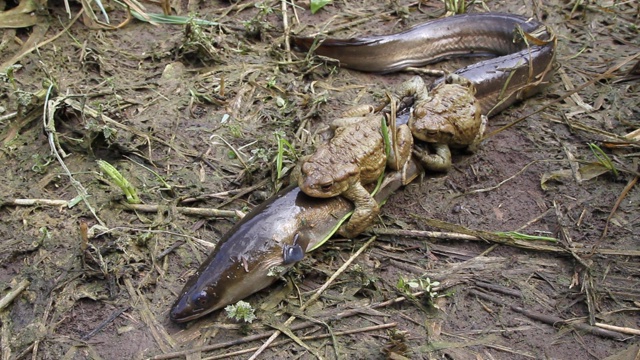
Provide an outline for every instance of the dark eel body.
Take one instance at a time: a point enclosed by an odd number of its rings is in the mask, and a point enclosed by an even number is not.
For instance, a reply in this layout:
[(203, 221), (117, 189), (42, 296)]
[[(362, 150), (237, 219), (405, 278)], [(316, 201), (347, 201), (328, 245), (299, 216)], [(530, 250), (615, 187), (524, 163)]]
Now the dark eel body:
[[(457, 70), (455, 73), (472, 81), (477, 89), (477, 97), (481, 102), (484, 114), (489, 116), (497, 113), (515, 102), (530, 96), (540, 90), (550, 75), (555, 52), (555, 39), (546, 26), (535, 20), (513, 14), (481, 13), (460, 15), (429, 21), (397, 34), (345, 39), (326, 39), (313, 51), (317, 54), (339, 60), (340, 66), (366, 72), (386, 73), (437, 62), (457, 57), (490, 56), (494, 57)], [(308, 50), (317, 39), (310, 37), (292, 37), (293, 44), (302, 50)], [(433, 87), (444, 80), (440, 79), (433, 83)]]

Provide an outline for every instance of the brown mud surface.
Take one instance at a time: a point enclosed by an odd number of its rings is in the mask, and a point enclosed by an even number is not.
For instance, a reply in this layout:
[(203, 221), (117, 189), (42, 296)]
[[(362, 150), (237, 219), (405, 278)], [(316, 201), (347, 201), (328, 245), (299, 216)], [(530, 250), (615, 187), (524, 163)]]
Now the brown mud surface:
[[(285, 50), (282, 2), (171, 2), (180, 15), (197, 11), (199, 17), (219, 22), (220, 26), (153, 25), (135, 20), (118, 30), (95, 30), (81, 20), (71, 23), (61, 1), (53, 1), (37, 27), (3, 31), (0, 62), (10, 61), (30, 35), (43, 30), (42, 45), (16, 62), (22, 66), (0, 78), (0, 220), (0, 296), (17, 295), (0, 312), (2, 359), (142, 359), (167, 354), (166, 358), (226, 358), (228, 353), (249, 349), (241, 358), (247, 358), (266, 340), (242, 341), (246, 335), (271, 334), (365, 242), (367, 234), (353, 240), (336, 239), (311, 254), (290, 273), (295, 287), (281, 282), (247, 299), (256, 309), (257, 321), (243, 327), (220, 311), (185, 326), (172, 323), (167, 314), (179, 291), (219, 238), (237, 221), (232, 212), (200, 216), (181, 213), (183, 206), (247, 212), (286, 183), (275, 178), (278, 137), (288, 140), (300, 155), (308, 154), (320, 143), (328, 123), (347, 107), (380, 102), (386, 93), (414, 74), (371, 75), (339, 68), (304, 54)], [(640, 8), (636, 2), (544, 2), (527, 0), (510, 6), (491, 1), (471, 8), (469, 12), (496, 11), (535, 16), (558, 34), (558, 70), (545, 92), (490, 119), (489, 133), (524, 116), (519, 123), (485, 140), (475, 154), (458, 153), (449, 174), (429, 174), (398, 192), (383, 207), (378, 237), (305, 313), (303, 321), (316, 321), (295, 335), (313, 337), (295, 342), (283, 334), (258, 358), (429, 359), (638, 359), (640, 341), (626, 330), (640, 330), (640, 193), (637, 186), (639, 141), (614, 148), (605, 146), (640, 127), (640, 81), (630, 73), (640, 51)], [(399, 31), (444, 13), (442, 2), (381, 1), (337, 1), (311, 16), (307, 2), (285, 7), (291, 32), (309, 34), (325, 29), (340, 37)], [(96, 159), (108, 160), (134, 185), (147, 208), (127, 209), (122, 193), (98, 167)], [(50, 97), (55, 129), (43, 130), (44, 90), (49, 82), (55, 82), (58, 92)], [(604, 171), (589, 143), (600, 146), (618, 172)], [(428, 279), (439, 282), (437, 294), (408, 296)], [(52, 153), (48, 135), (57, 135), (66, 170)], [(500, 235), (508, 231), (557, 239), (544, 241)], [(15, 199), (44, 199), (64, 202), (20, 205)], [(113, 3), (112, 23), (126, 19), (124, 10)], [(433, 66), (450, 72), (462, 64), (458, 60)], [(285, 152), (284, 169), (289, 170), (297, 159)], [(238, 344), (211, 350), (212, 345), (236, 340)], [(458, 232), (475, 236), (475, 240), (455, 239)], [(606, 333), (596, 323), (619, 327)], [(398, 230), (430, 231), (402, 236)], [(400, 279), (417, 287), (397, 288)], [(161, 8), (147, 4), (149, 12), (160, 13)], [(352, 317), (335, 315), (353, 308)], [(72, 2), (73, 17), (82, 9)], [(580, 87), (570, 98), (567, 91)]]

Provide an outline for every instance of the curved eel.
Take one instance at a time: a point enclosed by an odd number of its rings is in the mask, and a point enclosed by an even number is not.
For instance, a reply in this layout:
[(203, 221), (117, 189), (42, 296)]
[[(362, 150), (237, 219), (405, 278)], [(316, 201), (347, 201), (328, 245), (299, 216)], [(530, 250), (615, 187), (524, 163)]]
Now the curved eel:
[[(185, 322), (195, 319), (240, 300), (270, 285), (278, 279), (278, 273), (282, 273), (303, 257), (306, 252), (313, 250), (333, 234), (353, 209), (353, 203), (341, 197), (319, 199), (307, 196), (298, 187), (290, 186), (254, 209), (234, 226), (216, 245), (215, 249), (185, 285), (170, 313), (170, 318), (176, 322)], [(404, 175), (396, 171), (386, 175), (374, 198), (382, 204), (389, 196), (402, 186)], [(422, 169), (411, 160), (404, 177), (411, 179), (419, 175)], [(275, 275), (269, 275), (270, 270), (275, 267), (281, 267)], [(294, 261), (287, 261), (293, 252)]]
[[(460, 69), (456, 73), (474, 82), (485, 114), (493, 115), (516, 101), (532, 95), (544, 84), (550, 74), (555, 50), (555, 40), (545, 26), (536, 21), (510, 14), (467, 14), (432, 21), (398, 34), (343, 40), (326, 39), (315, 51), (319, 54), (336, 58), (343, 66), (363, 71), (388, 72), (399, 70), (408, 66), (417, 66), (457, 56), (488, 54), (501, 56)], [(331, 236), (353, 209), (352, 203), (340, 197), (323, 199), (308, 197), (296, 187), (289, 187), (254, 209), (234, 226), (218, 243), (211, 254), (187, 282), (170, 312), (170, 318), (176, 322), (185, 322), (198, 318), (244, 298), (272, 284), (279, 276), (268, 276), (270, 269), (279, 266), (284, 271)], [(380, 204), (403, 184), (402, 174), (395, 172), (387, 175), (375, 197)], [(296, 37), (293, 42), (300, 48), (309, 48), (315, 39)], [(406, 176), (410, 178), (418, 175), (421, 170), (412, 160)], [(518, 28), (533, 37), (519, 35)]]
[[(313, 50), (316, 54), (337, 59), (342, 67), (369, 72), (386, 73), (437, 62), (451, 58), (466, 56), (499, 56), (459, 69), (455, 73), (473, 82), (477, 91), (476, 95), (482, 106), (483, 114), (492, 116), (517, 101), (535, 94), (546, 83), (552, 72), (556, 41), (549, 29), (538, 21), (517, 15), (496, 13), (479, 13), (459, 15), (430, 21), (396, 34), (346, 39), (326, 39), (318, 41), (319, 46)], [(292, 43), (301, 50), (309, 50), (317, 39), (313, 37), (292, 37)], [(440, 78), (432, 86), (444, 81)]]

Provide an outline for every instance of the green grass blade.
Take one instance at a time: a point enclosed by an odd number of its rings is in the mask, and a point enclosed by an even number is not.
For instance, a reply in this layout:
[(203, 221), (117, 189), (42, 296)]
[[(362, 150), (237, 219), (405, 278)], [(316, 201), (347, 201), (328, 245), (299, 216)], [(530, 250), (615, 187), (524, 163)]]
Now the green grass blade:
[(117, 169), (107, 162), (102, 160), (97, 160), (98, 164), (101, 169), (114, 181), (117, 186), (121, 188), (126, 197), (128, 203), (137, 204), (141, 202), (137, 194), (136, 189), (128, 181)]

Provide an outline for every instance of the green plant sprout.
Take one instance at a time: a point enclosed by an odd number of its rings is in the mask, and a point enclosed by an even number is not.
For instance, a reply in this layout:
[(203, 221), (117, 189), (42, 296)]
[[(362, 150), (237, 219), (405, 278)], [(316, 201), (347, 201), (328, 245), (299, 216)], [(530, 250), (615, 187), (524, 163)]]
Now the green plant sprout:
[(283, 175), (282, 172), (283, 169), (284, 155), (286, 151), (292, 157), (297, 158), (295, 150), (289, 141), (284, 138), (284, 134), (281, 132), (275, 132), (275, 136), (278, 144), (276, 160), (276, 173), (277, 179), (281, 179)]
[(226, 306), (225, 309), (228, 318), (232, 318), (238, 321), (243, 321), (247, 323), (250, 323), (257, 318), (254, 313), (255, 310), (252, 308), (250, 304), (241, 300), (235, 304)]
[(443, 0), (448, 15), (461, 14), (465, 13), (466, 11), (466, 1), (464, 0)]
[(98, 160), (98, 165), (115, 183), (122, 190), (126, 197), (128, 203), (137, 204), (141, 202), (137, 194), (136, 189), (128, 181), (117, 169), (107, 162), (103, 160)]
[(398, 281), (396, 286), (398, 290), (404, 293), (409, 295), (416, 290), (420, 290), (424, 291), (427, 296), (431, 299), (437, 298), (438, 294), (433, 288), (441, 284), (437, 281), (431, 281), (429, 277), (405, 280), (402, 276), (398, 280)]
[(332, 2), (332, 0), (311, 0), (310, 3), (310, 9), (312, 13), (313, 14), (314, 14), (319, 10), (328, 4)]
[(613, 163), (609, 157), (600, 147), (592, 143), (588, 143), (589, 146), (599, 163), (613, 173), (617, 178), (618, 172)]

